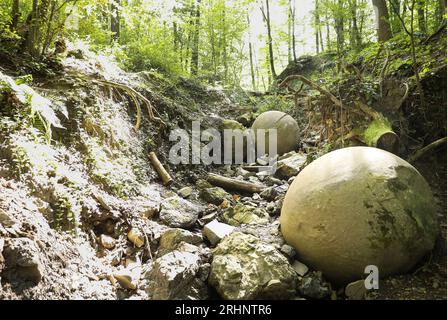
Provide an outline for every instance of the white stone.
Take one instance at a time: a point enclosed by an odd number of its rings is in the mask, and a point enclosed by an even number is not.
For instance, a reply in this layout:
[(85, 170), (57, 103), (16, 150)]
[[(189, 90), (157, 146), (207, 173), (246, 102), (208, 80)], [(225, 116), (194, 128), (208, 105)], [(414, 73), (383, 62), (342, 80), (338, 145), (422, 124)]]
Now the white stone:
[(203, 233), (205, 235), (212, 245), (216, 245), (226, 236), (232, 233), (235, 229), (234, 227), (227, 224), (221, 223), (216, 220), (215, 220), (204, 226)]

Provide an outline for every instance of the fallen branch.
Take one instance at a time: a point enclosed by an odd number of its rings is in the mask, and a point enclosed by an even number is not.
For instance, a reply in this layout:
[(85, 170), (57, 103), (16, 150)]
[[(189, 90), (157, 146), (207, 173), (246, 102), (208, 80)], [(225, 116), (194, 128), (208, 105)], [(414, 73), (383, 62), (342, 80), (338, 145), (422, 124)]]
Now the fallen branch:
[(223, 188), (229, 190), (239, 191), (251, 193), (261, 193), (266, 187), (263, 185), (256, 184), (248, 182), (230, 178), (225, 177), (210, 173), (207, 177), (207, 181), (212, 184)]
[(279, 86), (280, 88), (284, 88), (288, 87), (289, 82), (294, 80), (298, 80), (302, 82), (317, 91), (329, 98), (333, 104), (341, 109), (348, 111), (350, 111), (363, 116), (364, 115), (362, 111), (350, 108), (348, 108), (344, 105), (340, 99), (339, 99), (329, 91), (312, 81), (301, 75), (291, 75), (286, 78)]
[(324, 88), (313, 82), (305, 77), (301, 75), (291, 75), (286, 78), (279, 86), (281, 88), (286, 87), (290, 81), (294, 80), (298, 80), (318, 91), (329, 98), (335, 105), (343, 109), (343, 105), (341, 101), (337, 98), (330, 92)]
[(151, 162), (158, 174), (160, 178), (165, 186), (168, 186), (173, 183), (173, 179), (172, 178), (161, 163), (158, 158), (154, 152), (150, 152), (149, 154), (149, 158)]
[(413, 155), (409, 158), (409, 162), (411, 163), (415, 162), (419, 159), (424, 156), (431, 151), (432, 151), (445, 144), (447, 144), (447, 137), (440, 139), (430, 144), (419, 150)]

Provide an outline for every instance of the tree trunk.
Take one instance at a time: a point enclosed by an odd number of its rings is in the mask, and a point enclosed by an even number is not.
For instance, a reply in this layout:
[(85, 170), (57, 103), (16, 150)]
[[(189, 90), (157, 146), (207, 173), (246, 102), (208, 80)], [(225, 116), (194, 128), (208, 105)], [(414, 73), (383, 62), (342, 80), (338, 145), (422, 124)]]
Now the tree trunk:
[(425, 5), (424, 0), (419, 0), (418, 3), (418, 10), (417, 8), (418, 14), (418, 19), (419, 31), (423, 34), (427, 34), (427, 29), (425, 13)]
[(196, 5), (195, 21), (194, 26), (195, 24), (194, 32), (192, 48), (191, 57), (191, 74), (195, 76), (196, 75), (198, 74), (199, 56), (200, 24), (200, 15), (201, 17), (200, 6), (201, 0), (197, 0)]
[(40, 23), (39, 18), (39, 0), (33, 0), (32, 6), (32, 10), (30, 14), (27, 19), (27, 30), (26, 45), (26, 49), (30, 54), (34, 56), (38, 56), (39, 52), (38, 45), (38, 36)]
[(344, 25), (345, 23), (342, 11), (343, 9), (343, 0), (338, 0), (338, 7), (336, 12), (335, 13), (335, 22), (337, 41), (337, 51), (340, 56), (341, 53), (344, 49), (345, 38), (344, 31)]
[(357, 0), (352, 0), (351, 3), (352, 26), (351, 33), (351, 47), (355, 50), (356, 50), (361, 47), (361, 43), (362, 41), (361, 36), (358, 25), (358, 5)]
[(274, 58), (273, 43), (271, 25), (270, 15), (270, 11), (269, 0), (265, 0), (266, 5), (266, 9), (261, 8), (262, 14), (267, 27), (268, 44), (269, 50), (269, 60), (271, 75), (273, 79), (271, 80), (276, 80), (277, 76), (274, 63)]
[(110, 25), (110, 29), (112, 33), (112, 42), (116, 42), (119, 41), (120, 35), (120, 15), (119, 10), (120, 4), (120, 0), (113, 0), (111, 3), (111, 10)]
[(293, 57), (294, 61), (297, 61), (296, 44), (295, 25), (296, 9), (296, 5), (295, 0), (292, 0), (291, 6), (290, 11), (291, 9), (292, 19), (292, 45)]
[[(251, 74), (252, 86), (253, 90), (255, 91), (257, 90), (256, 85), (256, 81), (254, 65), (253, 52), (253, 48), (251, 36), (251, 32), (249, 31), (249, 51), (250, 67)], [(250, 29), (250, 18), (248, 12), (247, 14), (247, 18), (248, 30), (251, 30)]]
[(386, 4), (386, 0), (371, 0), (375, 11), (376, 17), (376, 28), (379, 42), (385, 42), (391, 39), (392, 37), (391, 27), (389, 21), (389, 14), (388, 9)]
[(20, 17), (20, 5), (19, 0), (13, 0), (12, 7), (11, 17), (12, 17), (11, 25), (11, 29), (12, 31), (16, 31), (17, 29)]
[(444, 16), (447, 15), (447, 0), (439, 0), (440, 2), (440, 6), (442, 17), (442, 21), (446, 20), (445, 19)]
[(315, 0), (315, 33), (316, 49), (316, 53), (319, 54), (320, 52), (320, 40), (322, 43), (322, 39), (320, 37), (319, 29), (320, 27), (320, 21), (319, 4), (319, 0)]

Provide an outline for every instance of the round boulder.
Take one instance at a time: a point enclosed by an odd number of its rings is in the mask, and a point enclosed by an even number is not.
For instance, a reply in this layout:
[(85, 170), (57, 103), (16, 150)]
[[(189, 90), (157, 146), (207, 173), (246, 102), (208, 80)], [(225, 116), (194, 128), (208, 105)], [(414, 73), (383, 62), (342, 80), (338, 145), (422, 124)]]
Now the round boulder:
[(281, 230), (286, 241), (296, 249), (302, 261), (316, 269), (322, 271), (327, 278), (336, 283), (343, 284), (364, 278), (366, 267), (371, 265), (378, 266), (380, 278), (393, 274), (404, 273), (412, 269), (419, 260), (432, 249), (439, 232), (436, 209), (431, 191), (427, 183), (417, 170), (404, 160), (388, 152), (376, 148), (360, 147), (352, 147), (332, 152), (318, 159), (305, 168), (294, 180), (285, 197), (280, 218)]
[[(277, 111), (269, 111), (261, 114), (257, 118), (253, 124), (252, 128), (256, 133), (258, 129), (262, 129), (266, 130), (271, 129), (277, 129), (277, 153), (280, 155), (295, 150), (297, 146), (299, 130), (297, 122), (289, 115), (283, 112)], [(268, 153), (269, 147), (268, 138), (268, 134), (266, 131), (265, 140), (265, 152)]]

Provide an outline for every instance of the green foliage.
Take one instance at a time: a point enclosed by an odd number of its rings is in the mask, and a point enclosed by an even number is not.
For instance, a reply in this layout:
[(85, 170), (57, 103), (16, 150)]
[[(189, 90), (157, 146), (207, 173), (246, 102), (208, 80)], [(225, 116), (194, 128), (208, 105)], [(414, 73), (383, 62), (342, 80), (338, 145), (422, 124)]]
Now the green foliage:
[(23, 118), (23, 121), (38, 129), (44, 136), (47, 142), (50, 143), (52, 135), (52, 127), (63, 128), (58, 117), (53, 110), (51, 101), (43, 97), (26, 84), (32, 81), (32, 76), (19, 77), (15, 82), (12, 78), (0, 73), (0, 93), (7, 93), (12, 97), (14, 97), (15, 101), (24, 107), (20, 109), (20, 113)]

